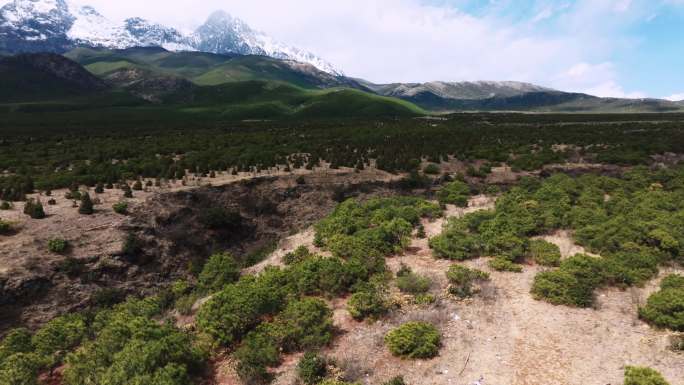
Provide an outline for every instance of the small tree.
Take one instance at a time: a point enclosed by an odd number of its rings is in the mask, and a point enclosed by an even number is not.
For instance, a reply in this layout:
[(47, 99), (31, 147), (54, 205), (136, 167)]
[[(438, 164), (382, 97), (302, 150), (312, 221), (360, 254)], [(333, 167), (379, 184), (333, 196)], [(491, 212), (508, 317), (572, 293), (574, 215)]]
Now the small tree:
[(98, 183), (94, 189), (95, 193), (100, 194), (104, 193), (104, 185), (102, 183)]
[(116, 203), (112, 206), (115, 213), (122, 215), (126, 215), (128, 212), (128, 203), (124, 201), (123, 201)]
[(136, 191), (142, 191), (143, 189), (143, 185), (141, 180), (139, 179), (133, 184), (132, 189)]
[(48, 241), (48, 250), (53, 253), (61, 254), (61, 253), (65, 252), (68, 247), (68, 243), (66, 240), (62, 239), (52, 239)]
[(423, 322), (409, 322), (389, 332), (385, 337), (385, 342), (388, 346), (390, 351), (393, 355), (405, 358), (418, 359), (425, 359), (434, 357), (438, 354), (441, 343), (441, 339), (439, 331), (431, 324)]
[(198, 278), (198, 288), (204, 292), (214, 292), (220, 290), (226, 285), (237, 281), (240, 276), (240, 269), (233, 256), (227, 253), (219, 253), (211, 256), (205, 264)]
[(306, 352), (299, 362), (297, 368), (297, 374), (301, 381), (306, 385), (314, 385), (319, 383), (324, 380), (327, 375), (327, 360), (323, 357), (313, 352)]
[(34, 219), (42, 219), (46, 217), (42, 203), (38, 200), (33, 199), (29, 199), (25, 204), (24, 209), (24, 214), (28, 215)]
[(80, 203), (78, 212), (83, 215), (92, 215), (94, 212), (93, 203), (91, 199), (89, 194), (87, 192), (82, 195)]

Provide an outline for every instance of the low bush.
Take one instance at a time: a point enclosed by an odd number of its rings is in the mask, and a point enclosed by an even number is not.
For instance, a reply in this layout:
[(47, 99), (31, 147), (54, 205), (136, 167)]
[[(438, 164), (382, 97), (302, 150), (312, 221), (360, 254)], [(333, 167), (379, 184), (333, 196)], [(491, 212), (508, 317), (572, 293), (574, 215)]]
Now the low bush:
[(235, 352), (234, 356), (237, 361), (237, 373), (244, 382), (248, 384), (267, 384), (273, 379), (273, 375), (269, 372), (268, 368), (276, 366), (280, 363), (280, 353), (279, 348), (274, 338), (265, 330), (258, 328), (247, 335), (242, 344)]
[(227, 253), (218, 253), (209, 257), (204, 266), (198, 278), (198, 288), (201, 292), (210, 293), (220, 290), (227, 284), (233, 283), (239, 279), (240, 275), (240, 269), (233, 256)]
[(423, 170), (424, 174), (431, 175), (438, 175), (441, 171), (440, 167), (437, 164), (431, 163), (427, 165), (426, 165)]
[(13, 227), (11, 223), (0, 219), (0, 235), (8, 235), (12, 233), (13, 231)]
[(410, 269), (405, 267), (397, 273), (396, 285), (400, 290), (401, 292), (414, 295), (423, 294), (429, 291), (432, 283), (428, 277), (422, 276), (411, 271)]
[(515, 263), (508, 259), (501, 257), (495, 257), (488, 262), (489, 267), (497, 271), (506, 272), (510, 272), (521, 273), (523, 269), (522, 265)]
[(73, 348), (80, 344), (86, 335), (86, 325), (85, 320), (81, 315), (75, 314), (70, 314), (58, 317), (46, 324), (32, 336), (32, 342), (36, 353), (45, 358), (46, 365), (52, 365), (61, 362), (65, 354)]
[(290, 352), (320, 348), (330, 343), (333, 336), (332, 312), (328, 307), (324, 301), (316, 298), (305, 298), (301, 300), (290, 302), (280, 314), (279, 314), (272, 323), (272, 328), (271, 332), (278, 342), (280, 347), (286, 352)]
[(387, 314), (390, 309), (390, 305), (383, 288), (373, 285), (365, 285), (365, 286), (356, 291), (350, 298), (347, 304), (347, 309), (352, 317), (356, 320), (359, 321), (367, 319), (376, 320)]
[(326, 358), (313, 352), (306, 352), (297, 365), (297, 374), (299, 379), (306, 385), (316, 385), (325, 379), (327, 375), (327, 367), (328, 363)]
[(627, 366), (625, 369), (625, 380), (624, 385), (669, 385), (669, 383), (664, 379), (660, 373), (650, 368), (643, 367), (639, 367)]
[(127, 215), (128, 213), (128, 203), (124, 201), (120, 201), (122, 202), (115, 203), (112, 207), (114, 212), (121, 215)]
[(648, 299), (646, 305), (639, 309), (639, 316), (648, 323), (656, 326), (682, 332), (684, 331), (684, 287), (682, 284), (684, 277), (677, 275), (669, 275), (661, 284), (661, 290), (651, 295)]
[(33, 219), (42, 219), (46, 217), (42, 203), (38, 200), (32, 199), (27, 200), (24, 206), (23, 212), (27, 215)]
[(389, 332), (385, 337), (385, 342), (392, 354), (403, 358), (418, 359), (426, 359), (434, 357), (438, 354), (441, 342), (440, 332), (432, 325), (424, 322), (409, 322)]
[(18, 353), (28, 353), (33, 352), (34, 348), (31, 333), (25, 328), (19, 328), (9, 331), (0, 344), (0, 362), (4, 361), (11, 356)]
[(669, 342), (671, 351), (672, 350), (678, 352), (684, 352), (684, 335), (679, 334), (681, 335), (675, 335), (670, 337)]
[(283, 256), (283, 263), (287, 265), (291, 265), (303, 261), (312, 255), (308, 248), (305, 246), (300, 246), (292, 252), (288, 253)]
[(50, 252), (60, 254), (66, 251), (69, 245), (67, 240), (57, 238), (55, 239), (50, 239), (48, 242), (48, 249)]
[(437, 196), (438, 200), (441, 204), (452, 204), (461, 207), (467, 207), (470, 194), (470, 188), (465, 182), (459, 181), (455, 181), (445, 185), (437, 192)]
[(0, 210), (6, 211), (12, 209), (13, 207), (12, 203), (7, 201), (2, 201), (4, 202), (0, 203)]
[(39, 356), (33, 353), (18, 353), (8, 357), (0, 362), (0, 384), (15, 385), (38, 385), (38, 373), (42, 366), (41, 359)]
[(462, 298), (469, 297), (474, 293), (473, 286), (474, 282), (489, 280), (489, 274), (479, 270), (471, 269), (458, 265), (452, 265), (446, 273), (446, 276), (449, 282), (449, 293)]
[(406, 385), (406, 383), (403, 377), (401, 376), (397, 376), (395, 377), (394, 377), (388, 381), (383, 383), (383, 385)]
[(560, 264), (561, 256), (560, 250), (558, 246), (544, 240), (532, 240), (529, 245), (529, 249), (530, 257), (538, 264), (542, 266), (556, 267)]
[(94, 212), (94, 204), (90, 197), (90, 196), (86, 191), (81, 197), (79, 206), (78, 210), (79, 214), (86, 215), (92, 215)]

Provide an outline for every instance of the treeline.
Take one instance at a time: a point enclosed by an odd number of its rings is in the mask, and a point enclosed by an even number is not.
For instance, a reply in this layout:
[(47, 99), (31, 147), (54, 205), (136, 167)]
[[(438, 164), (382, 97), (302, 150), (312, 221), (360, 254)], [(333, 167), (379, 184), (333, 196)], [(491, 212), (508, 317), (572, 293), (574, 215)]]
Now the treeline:
[[(5, 134), (0, 140), (0, 167), (8, 176), (0, 177), (0, 191), (5, 200), (15, 200), (33, 188), (42, 190), (53, 189), (79, 184), (93, 186), (97, 183), (111, 183), (139, 178), (180, 179), (188, 172), (201, 175), (216, 172), (259, 171), (274, 167), (283, 169), (311, 168), (325, 161), (333, 167), (365, 168), (376, 159), (378, 168), (391, 172), (411, 171), (417, 168), (421, 159), (438, 162), (452, 156), (462, 160), (484, 159), (494, 164), (505, 162), (518, 169), (533, 170), (550, 163), (562, 163), (571, 155), (590, 161), (618, 164), (648, 164), (651, 155), (669, 152), (684, 153), (684, 131), (678, 122), (643, 122), (616, 124), (609, 122), (560, 124), (548, 117), (528, 116), (514, 116), (525, 123), (504, 123), (501, 117), (488, 115), (458, 116), (445, 120), (402, 119), (369, 121), (351, 120), (331, 121), (226, 123), (224, 128), (188, 121), (185, 128), (161, 129), (151, 122), (132, 122), (131, 126), (114, 129), (55, 128), (49, 124), (45, 127), (31, 130), (31, 134)], [(557, 144), (573, 145), (564, 151), (553, 148)]]

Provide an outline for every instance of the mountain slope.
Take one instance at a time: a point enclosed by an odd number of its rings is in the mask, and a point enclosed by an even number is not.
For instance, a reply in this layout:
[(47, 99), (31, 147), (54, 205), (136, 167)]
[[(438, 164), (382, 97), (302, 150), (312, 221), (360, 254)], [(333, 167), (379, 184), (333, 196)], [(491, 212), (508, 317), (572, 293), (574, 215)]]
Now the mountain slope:
[(78, 48), (66, 53), (66, 56), (78, 62), (97, 75), (105, 75), (110, 72), (126, 68), (138, 68), (161, 74), (183, 77), (199, 85), (216, 85), (230, 82), (252, 80), (270, 80), (287, 82), (305, 88), (321, 88), (344, 87), (366, 89), (353, 79), (324, 72), (309, 64), (286, 60), (279, 60), (264, 56), (223, 55), (198, 52), (170, 52), (160, 48), (150, 48), (133, 48), (121, 50)]
[(174, 51), (199, 51), (222, 54), (262, 55), (279, 59), (290, 60), (307, 63), (322, 71), (335, 75), (342, 75), (340, 71), (312, 53), (281, 43), (262, 33), (254, 30), (241, 20), (221, 11), (213, 13), (202, 26), (192, 33), (186, 34), (175, 28), (162, 25), (137, 17), (132, 17), (120, 22), (111, 21), (89, 6), (82, 7), (67, 3), (65, 0), (13, 0), (0, 9), (0, 52), (12, 53), (31, 52), (49, 52), (62, 53), (79, 46), (119, 49), (135, 47), (161, 47)]
[(105, 91), (108, 87), (102, 80), (94, 76), (76, 63), (62, 56), (54, 54), (23, 54), (18, 56), (0, 58), (0, 101), (32, 101), (64, 97), (88, 95)]

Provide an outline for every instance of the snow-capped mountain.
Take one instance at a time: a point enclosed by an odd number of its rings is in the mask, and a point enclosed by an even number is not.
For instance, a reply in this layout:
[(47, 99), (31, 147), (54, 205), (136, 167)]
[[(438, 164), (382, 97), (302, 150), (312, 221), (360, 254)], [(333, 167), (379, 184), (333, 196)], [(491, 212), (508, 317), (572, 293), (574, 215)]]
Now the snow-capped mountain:
[(379, 85), (371, 84), (366, 84), (366, 86), (378, 93), (383, 95), (404, 98), (416, 97), (418, 95), (431, 94), (441, 98), (470, 100), (485, 99), (496, 97), (510, 97), (517, 96), (529, 93), (555, 91), (547, 88), (528, 83), (509, 81), (487, 81), (465, 82), (446, 82), (437, 81), (425, 83), (400, 83)]
[(75, 5), (63, 0), (12, 0), (0, 8), (0, 52), (16, 53), (45, 51), (62, 53), (76, 46), (84, 46), (120, 49), (134, 47), (162, 47), (171, 51), (198, 51), (222, 54), (260, 55), (310, 64), (323, 71), (335, 75), (342, 75), (341, 71), (337, 70), (330, 64), (311, 53), (279, 42), (264, 34), (254, 30), (241, 20), (221, 11), (213, 13), (204, 24), (192, 33), (184, 33), (175, 28), (162, 25), (137, 17), (128, 18), (122, 22), (115, 22), (108, 19), (92, 7)]

